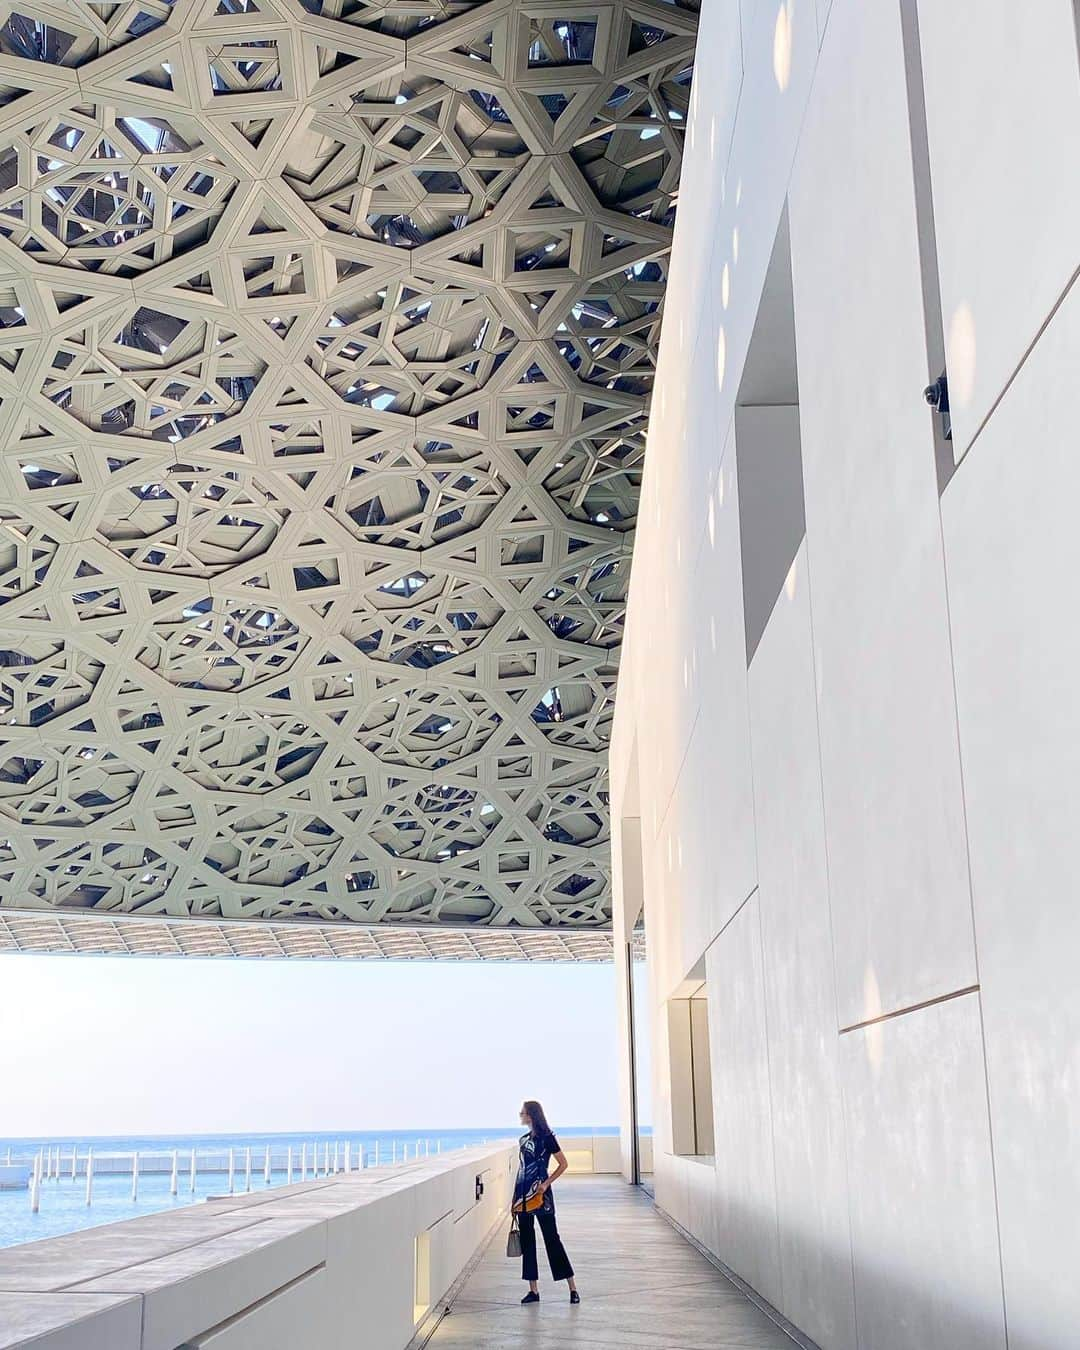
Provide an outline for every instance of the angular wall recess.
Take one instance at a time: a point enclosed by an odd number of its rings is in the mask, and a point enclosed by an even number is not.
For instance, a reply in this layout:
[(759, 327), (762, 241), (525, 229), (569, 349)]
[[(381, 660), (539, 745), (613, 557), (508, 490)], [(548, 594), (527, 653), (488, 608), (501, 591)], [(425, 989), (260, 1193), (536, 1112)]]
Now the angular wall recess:
[[(737, 399), (735, 433), (742, 564), (746, 657), (748, 667), (805, 533), (798, 388), (788, 220), (786, 208), (778, 228)], [(852, 415), (858, 414), (853, 401)]]

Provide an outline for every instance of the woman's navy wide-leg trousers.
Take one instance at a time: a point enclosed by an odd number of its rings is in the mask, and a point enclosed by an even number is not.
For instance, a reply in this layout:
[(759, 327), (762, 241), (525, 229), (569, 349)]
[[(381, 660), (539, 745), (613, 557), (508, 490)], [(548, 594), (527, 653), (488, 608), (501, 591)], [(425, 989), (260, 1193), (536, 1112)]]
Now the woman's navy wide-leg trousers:
[(571, 1278), (574, 1272), (558, 1232), (553, 1199), (551, 1209), (543, 1208), (533, 1213), (521, 1213), (519, 1221), (522, 1256), (522, 1279), (536, 1281), (538, 1277), (535, 1226), (534, 1220), (538, 1220), (543, 1237), (553, 1279), (557, 1281)]

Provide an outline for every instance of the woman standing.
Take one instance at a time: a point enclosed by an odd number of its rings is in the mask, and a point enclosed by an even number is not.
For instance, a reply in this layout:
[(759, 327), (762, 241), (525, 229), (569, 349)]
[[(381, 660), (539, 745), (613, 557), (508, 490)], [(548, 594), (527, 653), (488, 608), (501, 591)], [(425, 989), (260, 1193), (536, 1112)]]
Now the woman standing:
[[(549, 1127), (540, 1103), (529, 1099), (523, 1103), (520, 1115), (521, 1123), (529, 1128), (519, 1141), (520, 1159), (514, 1194), (514, 1208), (521, 1206), (519, 1217), (522, 1260), (522, 1278), (529, 1281), (529, 1292), (521, 1301), (523, 1305), (539, 1302), (537, 1257), (534, 1220), (539, 1220), (553, 1280), (568, 1280), (571, 1305), (580, 1302), (573, 1271), (557, 1229), (552, 1185), (567, 1169), (567, 1161)], [(539, 1193), (543, 1204), (532, 1212), (525, 1212), (524, 1200)], [(553, 1156), (556, 1162), (555, 1172), (548, 1177), (548, 1163)]]

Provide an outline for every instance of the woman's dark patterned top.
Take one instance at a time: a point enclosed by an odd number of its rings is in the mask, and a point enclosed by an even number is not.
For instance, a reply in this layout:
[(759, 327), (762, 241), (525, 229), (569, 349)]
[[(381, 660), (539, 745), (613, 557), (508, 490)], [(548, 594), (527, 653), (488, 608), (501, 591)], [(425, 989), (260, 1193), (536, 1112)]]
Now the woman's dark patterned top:
[[(522, 1135), (519, 1141), (519, 1167), (515, 1184), (514, 1198), (515, 1204), (528, 1195), (534, 1184), (547, 1178), (550, 1158), (561, 1150), (559, 1144), (553, 1133), (549, 1131), (541, 1136), (535, 1136), (530, 1132)], [(544, 1195), (544, 1210), (553, 1210), (553, 1198), (550, 1189)]]

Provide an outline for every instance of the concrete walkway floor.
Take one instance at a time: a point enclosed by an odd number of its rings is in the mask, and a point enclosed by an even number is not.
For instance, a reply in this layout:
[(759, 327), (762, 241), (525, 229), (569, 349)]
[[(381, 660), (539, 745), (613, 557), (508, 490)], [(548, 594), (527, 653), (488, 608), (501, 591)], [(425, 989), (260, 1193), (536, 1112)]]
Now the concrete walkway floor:
[(651, 1350), (795, 1350), (795, 1343), (656, 1213), (646, 1195), (613, 1177), (568, 1177), (558, 1183), (555, 1190), (560, 1231), (575, 1271), (583, 1303), (570, 1307), (566, 1283), (553, 1284), (538, 1231), (541, 1304), (522, 1307), (518, 1302), (529, 1286), (520, 1279), (520, 1262), (505, 1258), (505, 1232), (499, 1231), (428, 1343), (430, 1350), (561, 1350), (579, 1345), (587, 1350), (623, 1350), (627, 1346)]

